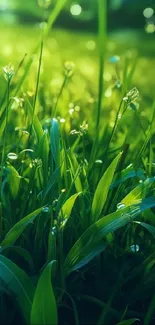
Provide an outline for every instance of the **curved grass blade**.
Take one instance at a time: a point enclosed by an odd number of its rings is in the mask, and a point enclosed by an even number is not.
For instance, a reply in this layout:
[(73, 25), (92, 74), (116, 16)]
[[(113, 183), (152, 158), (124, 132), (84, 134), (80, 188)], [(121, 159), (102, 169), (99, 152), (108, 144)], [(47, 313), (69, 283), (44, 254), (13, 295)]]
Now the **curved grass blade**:
[(90, 261), (96, 256), (107, 248), (108, 244), (104, 239), (106, 235), (117, 230), (118, 229), (124, 226), (133, 220), (141, 211), (140, 206), (136, 205), (129, 208), (125, 208), (103, 217), (88, 228), (76, 242), (69, 252), (66, 258), (64, 265), (64, 269), (66, 276), (73, 271), (80, 268), (86, 264)]
[(21, 176), (18, 173), (17, 171), (13, 166), (9, 165), (5, 168), (6, 177), (6, 181), (8, 184), (9, 190), (12, 197), (14, 200), (17, 196), (19, 191)]
[(35, 288), (31, 282), (29, 278), (23, 270), (21, 269), (14, 263), (12, 261), (1, 255), (0, 256), (0, 278), (9, 291), (11, 293), (14, 295), (19, 305), (26, 322), (26, 324), (30, 324), (30, 315)]
[(34, 269), (33, 260), (29, 252), (26, 250), (18, 246), (8, 246), (6, 247), (1, 247), (0, 252), (4, 254), (3, 255), (7, 254), (7, 252), (12, 253), (12, 252), (23, 258), (28, 264), (29, 265), (29, 269), (32, 270)]
[(92, 213), (92, 222), (96, 222), (99, 217), (102, 211), (104, 205), (106, 201), (110, 185), (111, 185), (114, 174), (118, 163), (121, 156), (121, 152), (113, 161), (104, 174), (99, 182), (99, 183), (95, 192), (92, 204), (91, 215)]
[(40, 143), (38, 147), (38, 157), (40, 157), (42, 161), (43, 175), (44, 182), (45, 186), (47, 185), (48, 177), (48, 168), (49, 152), (49, 145), (47, 135), (45, 132), (44, 135), (43, 135)]
[(80, 191), (79, 193), (77, 193), (71, 196), (63, 205), (60, 212), (60, 216), (62, 224), (61, 223), (61, 228), (64, 228), (65, 225), (70, 216), (72, 210), (75, 202), (77, 198), (81, 193)]
[(150, 232), (155, 239), (155, 227), (152, 226), (146, 223), (138, 221), (135, 221), (133, 222), (141, 226)]
[(154, 181), (155, 183), (155, 179), (154, 177), (146, 179), (144, 182), (141, 183), (128, 194), (125, 196), (121, 202), (123, 204), (125, 204), (125, 206), (129, 206), (131, 205), (140, 203), (141, 200), (145, 197), (147, 192), (149, 188), (152, 184)]
[(154, 315), (155, 305), (155, 295), (153, 295), (152, 299), (147, 312), (144, 319), (144, 325), (148, 325), (151, 324), (151, 320), (153, 313)]
[(44, 35), (47, 36), (56, 19), (63, 8), (67, 0), (57, 0), (56, 5), (51, 14), (49, 17), (45, 30)]
[(34, 211), (22, 219), (14, 225), (6, 235), (2, 242), (1, 243), (1, 247), (12, 246), (22, 233), (29, 224), (33, 222), (38, 215), (42, 212), (43, 208), (43, 207), (40, 208)]
[(68, 151), (68, 158), (70, 166), (70, 169), (72, 177), (72, 183), (70, 187), (69, 192), (70, 192), (72, 186), (74, 183), (77, 192), (83, 192), (83, 188), (82, 183), (80, 178), (81, 168), (80, 164), (78, 162), (74, 153), (70, 151), (69, 153)]
[(141, 169), (136, 170), (132, 167), (128, 168), (127, 168), (118, 173), (114, 176), (112, 184), (110, 185), (110, 189), (112, 189), (118, 186), (123, 183), (128, 179), (136, 177), (141, 178), (143, 180), (145, 180), (145, 175), (143, 170)]
[(57, 168), (51, 175), (47, 183), (47, 185), (43, 191), (39, 193), (38, 198), (42, 198), (41, 199), (43, 203), (44, 205), (46, 201), (48, 196), (50, 196), (52, 190), (54, 186), (58, 183), (60, 175), (60, 168)]
[(148, 198), (144, 200), (145, 203), (143, 205), (143, 201), (138, 205), (139, 204), (128, 207), (126, 207), (113, 213), (103, 217), (89, 227), (75, 243), (69, 252), (65, 260), (64, 267), (64, 271), (66, 275), (70, 274), (71, 272), (80, 268), (85, 265), (90, 261), (96, 256), (107, 248), (108, 244), (109, 243), (105, 241), (105, 237), (112, 232), (117, 230), (126, 225), (132, 221), (143, 211), (151, 207), (155, 206), (155, 198)]
[(53, 118), (51, 122), (50, 137), (51, 147), (52, 157), (54, 160), (56, 168), (58, 168), (60, 164), (60, 133), (58, 121), (54, 118)]
[(33, 301), (31, 313), (31, 325), (36, 325), (40, 324), (45, 325), (57, 325), (58, 323), (57, 312), (57, 308), (52, 286), (51, 281), (51, 270), (55, 261), (53, 261), (49, 263), (48, 264), (43, 271), (39, 279), (36, 289)]
[(117, 325), (131, 325), (138, 321), (141, 321), (137, 318), (131, 318), (133, 319), (125, 320), (124, 320), (116, 324)]

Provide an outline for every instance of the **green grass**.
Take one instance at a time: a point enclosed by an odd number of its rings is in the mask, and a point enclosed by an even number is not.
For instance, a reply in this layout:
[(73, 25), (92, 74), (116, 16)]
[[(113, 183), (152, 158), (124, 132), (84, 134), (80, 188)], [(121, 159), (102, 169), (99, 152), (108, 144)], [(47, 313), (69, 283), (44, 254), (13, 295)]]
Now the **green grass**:
[[(1, 161), (0, 190), (0, 299), (1, 324), (13, 324), (119, 324), (154, 324), (155, 284), (154, 276), (155, 258), (155, 193), (154, 148), (155, 105), (153, 80), (154, 50), (151, 37), (145, 38), (145, 46), (141, 33), (134, 38), (133, 34), (126, 33), (127, 42), (120, 34), (108, 36), (105, 54), (101, 43), (104, 38), (104, 26), (100, 25), (100, 37), (98, 41), (95, 35), (53, 30), (47, 39), (41, 38), (41, 47), (38, 47), (41, 32), (37, 26), (32, 28), (15, 26), (10, 33), (10, 27), (1, 30), (2, 54), (0, 63), (2, 68), (0, 98), (1, 105), (0, 118), (0, 157)], [(113, 63), (116, 59), (115, 55), (120, 56), (120, 61)], [(15, 69), (6, 66), (11, 61)], [(133, 49), (129, 51), (131, 41)], [(104, 81), (101, 77), (104, 70)], [(32, 54), (36, 45), (36, 53)], [(101, 0), (101, 13), (103, 9)]]

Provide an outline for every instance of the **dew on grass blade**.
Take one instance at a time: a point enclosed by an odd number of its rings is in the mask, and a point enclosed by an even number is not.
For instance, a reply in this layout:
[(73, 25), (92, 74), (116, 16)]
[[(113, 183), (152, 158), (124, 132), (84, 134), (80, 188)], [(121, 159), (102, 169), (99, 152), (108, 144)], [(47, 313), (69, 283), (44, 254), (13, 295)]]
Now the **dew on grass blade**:
[(119, 88), (121, 87), (121, 82), (122, 81), (118, 80), (116, 82), (116, 87)]
[(49, 207), (43, 207), (42, 211), (45, 213), (48, 213), (49, 211)]
[(57, 206), (58, 200), (59, 199), (55, 199), (52, 204), (53, 208), (55, 208)]
[(126, 97), (123, 97), (123, 101), (126, 102), (128, 101), (128, 97), (124, 96)]
[(23, 129), (22, 134), (29, 136), (30, 135), (28, 131), (24, 131)]
[(62, 222), (61, 220), (61, 225), (60, 223), (62, 229), (64, 226), (65, 226), (68, 219), (69, 218), (65, 218)]
[(133, 167), (133, 164), (132, 163), (130, 164), (125, 168), (128, 169), (130, 168)]
[(52, 226), (52, 235), (55, 236), (56, 236), (57, 229), (55, 225), (53, 228)]
[(113, 56), (109, 58), (109, 62), (115, 64), (119, 62), (120, 61), (120, 57), (116, 55), (114, 56)]
[(130, 251), (134, 253), (140, 252), (139, 251), (140, 249), (139, 245), (135, 244), (134, 244), (130, 246)]
[(18, 157), (16, 153), (11, 152), (9, 153), (8, 153), (7, 157), (12, 160), (16, 160)]
[(61, 118), (60, 121), (60, 123), (65, 123), (66, 120), (63, 118)]
[(98, 164), (102, 164), (103, 162), (103, 161), (99, 159), (94, 161), (96, 162), (94, 163)]
[(127, 206), (123, 203), (118, 203), (117, 206), (117, 210), (119, 210), (125, 208)]

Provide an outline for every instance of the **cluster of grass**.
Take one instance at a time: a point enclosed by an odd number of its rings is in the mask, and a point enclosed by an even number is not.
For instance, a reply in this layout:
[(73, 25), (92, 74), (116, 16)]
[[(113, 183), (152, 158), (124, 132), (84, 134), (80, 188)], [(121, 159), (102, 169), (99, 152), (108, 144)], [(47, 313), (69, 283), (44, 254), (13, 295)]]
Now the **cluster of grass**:
[[(155, 266), (155, 240), (154, 151), (155, 101), (150, 91), (151, 85), (146, 85), (147, 92), (140, 89), (140, 93), (134, 85), (138, 59), (136, 55), (125, 55), (122, 66), (117, 56), (111, 57), (109, 64), (105, 65), (107, 55), (105, 51), (106, 37), (105, 33), (106, 1), (99, 0), (99, 50), (100, 63), (95, 65), (99, 81), (98, 91), (94, 91), (97, 81), (88, 79), (83, 74), (82, 85), (77, 86), (81, 79), (74, 72), (74, 64), (69, 61), (64, 64), (59, 90), (53, 91), (48, 85), (49, 81), (48, 61), (42, 72), (42, 65), (47, 58), (44, 59), (44, 44), (49, 42), (46, 38), (46, 33), (65, 1), (59, 0), (57, 9), (50, 17), (49, 23), (42, 32), (41, 41), (31, 56), (24, 58), (15, 69), (10, 65), (5, 66), (3, 72), (5, 79), (4, 95), (1, 89), (0, 134), (0, 156), (1, 162), (0, 191), (0, 302), (1, 324), (114, 324), (120, 325), (141, 324), (154, 324), (155, 288), (154, 270)], [(56, 73), (59, 69), (55, 57)], [(110, 77), (112, 68), (116, 76)], [(34, 61), (34, 70), (30, 71)]]

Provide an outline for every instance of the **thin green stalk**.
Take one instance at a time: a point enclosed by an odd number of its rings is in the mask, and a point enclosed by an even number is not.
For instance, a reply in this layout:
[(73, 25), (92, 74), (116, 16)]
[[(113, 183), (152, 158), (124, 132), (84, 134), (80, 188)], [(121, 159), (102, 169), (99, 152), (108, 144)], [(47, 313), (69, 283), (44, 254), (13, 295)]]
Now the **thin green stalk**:
[(57, 98), (54, 109), (53, 108), (53, 112), (52, 117), (55, 117), (57, 108), (59, 102), (60, 96), (61, 98), (62, 93), (67, 81), (68, 77), (66, 74), (65, 76), (62, 84), (58, 95)]
[(41, 41), (40, 48), (40, 52), (38, 66), (37, 78), (36, 85), (34, 100), (33, 105), (32, 119), (29, 132), (28, 143), (28, 147), (29, 145), (30, 139), (33, 123), (35, 112), (36, 102), (38, 93), (39, 83), (40, 77), (41, 65), (42, 61), (43, 49), (44, 40), (43, 37), (43, 33), (42, 31)]
[[(121, 100), (117, 113), (115, 120), (113, 130), (112, 128), (112, 132), (107, 145), (106, 149), (104, 153), (105, 158), (109, 150), (110, 145), (113, 139), (114, 134), (118, 124), (119, 118), (119, 116), (123, 102), (123, 100)], [(104, 169), (104, 165), (101, 171), (101, 176), (102, 174)]]
[[(18, 73), (18, 72), (22, 66), (24, 62), (27, 55), (27, 53), (25, 53), (24, 56), (20, 62), (14, 74), (14, 78)], [(1, 102), (0, 103), (0, 107), (2, 107), (5, 101), (7, 94), (7, 89), (6, 89), (2, 98)], [(14, 93), (14, 97), (17, 97), (15, 95)], [(1, 116), (2, 114), (2, 109), (1, 111)]]
[(41, 65), (42, 61), (43, 49), (44, 40), (42, 36), (40, 48), (40, 53), (38, 67), (37, 79), (36, 86), (35, 94), (34, 98), (33, 109), (33, 115), (34, 117), (36, 102), (38, 93), (39, 83), (40, 77)]
[(2, 203), (0, 203), (0, 240), (1, 240), (3, 228), (2, 214)]
[[(57, 0), (56, 6), (55, 7), (52, 11), (48, 19), (46, 27), (44, 31), (44, 40), (47, 37), (50, 31), (53, 26), (54, 23), (64, 6), (66, 2), (66, 0)], [(39, 41), (32, 52), (32, 53), (27, 64), (26, 72), (23, 77), (20, 84), (20, 88), (23, 83), (26, 77), (27, 76), (33, 62), (33, 58), (37, 51), (39, 47), (40, 43), (40, 41)], [(19, 92), (19, 88), (18, 86), (18, 90)]]
[(151, 322), (152, 317), (154, 313), (155, 307), (155, 295), (153, 295), (152, 299), (147, 312), (144, 319), (144, 325), (149, 325)]
[(105, 49), (107, 33), (107, 0), (98, 0), (98, 15), (99, 21), (98, 19), (99, 38), (99, 58), (100, 64), (99, 77), (99, 81), (98, 100), (97, 112), (96, 125), (96, 130), (98, 130), (100, 121), (101, 108), (103, 96), (104, 87), (104, 83), (103, 79), (104, 71), (105, 53)]
[(5, 165), (4, 164), (5, 155), (6, 151), (6, 139), (7, 135), (8, 119), (9, 108), (10, 92), (10, 81), (12, 80), (8, 79), (7, 84), (7, 97), (6, 112), (6, 122), (4, 132), (4, 140), (3, 144), (4, 143), (3, 147), (2, 156), (1, 166)]
[(103, 77), (104, 73), (105, 51), (106, 46), (107, 30), (107, 0), (98, 0), (98, 25), (99, 45), (99, 72), (98, 91), (98, 97), (97, 112), (96, 117), (95, 134), (96, 134), (92, 148), (91, 154), (90, 157), (91, 167), (93, 163), (93, 162), (95, 158), (96, 151), (99, 133), (99, 128), (101, 111), (103, 95), (104, 91), (104, 81)]

